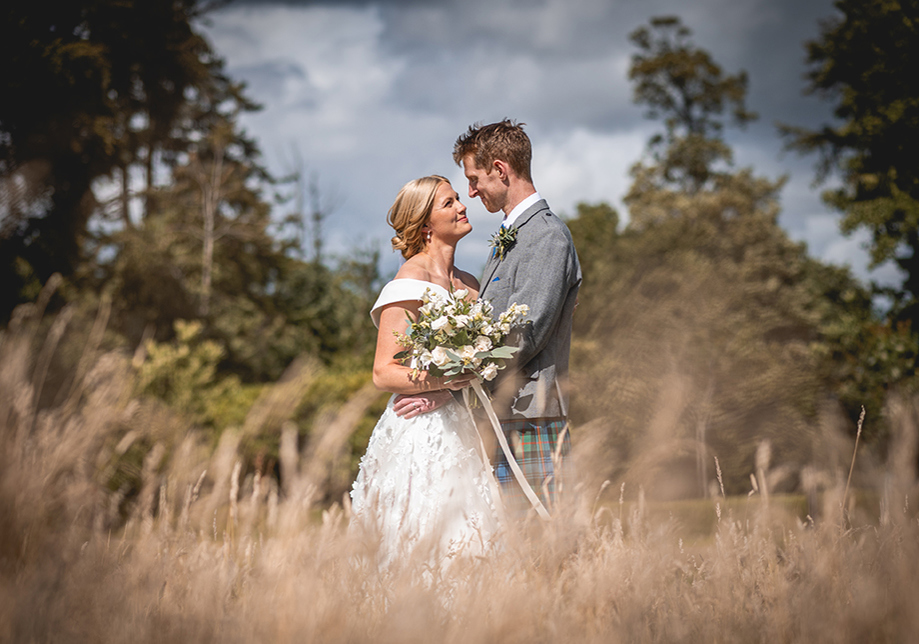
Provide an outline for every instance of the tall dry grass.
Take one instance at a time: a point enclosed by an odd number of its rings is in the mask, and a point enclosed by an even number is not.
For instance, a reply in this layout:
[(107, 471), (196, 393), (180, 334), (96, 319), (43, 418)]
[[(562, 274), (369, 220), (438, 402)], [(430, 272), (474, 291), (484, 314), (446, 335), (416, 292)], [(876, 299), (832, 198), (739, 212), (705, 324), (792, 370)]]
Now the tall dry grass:
[[(177, 419), (152, 409), (130, 396), (132, 373), (128, 357), (103, 353), (90, 341), (70, 394), (56, 407), (41, 410), (36, 402), (44, 366), (67, 321), (41, 339), (35, 335), (41, 306), (22, 312), (0, 340), (0, 642), (526, 642), (906, 642), (919, 634), (919, 530), (915, 516), (917, 406), (900, 400), (892, 408), (899, 434), (891, 462), (861, 480), (878, 480), (882, 512), (855, 525), (843, 503), (846, 469), (830, 471), (815, 465), (805, 478), (821, 486), (823, 508), (819, 521), (787, 521), (768, 492), (770, 473), (778, 470), (764, 445), (752, 477), (758, 491), (742, 513), (723, 497), (711, 504), (715, 527), (710, 538), (689, 540), (681, 523), (653, 513), (640, 494), (635, 502), (597, 503), (597, 491), (579, 490), (578, 501), (553, 523), (508, 529), (501, 552), (488, 560), (458, 561), (446, 570), (428, 568), (421, 559), (381, 574), (372, 563), (374, 544), (347, 531), (348, 504), (317, 508), (326, 475), (371, 393), (362, 391), (301, 450), (288, 424), (281, 438), (281, 482), (270, 473), (242, 474), (237, 448), (245, 427), (225, 433), (215, 450)], [(130, 504), (105, 486), (114, 464), (136, 440), (150, 445), (140, 469), (141, 491)], [(310, 370), (303, 368), (259, 401), (246, 424), (287, 415)]]

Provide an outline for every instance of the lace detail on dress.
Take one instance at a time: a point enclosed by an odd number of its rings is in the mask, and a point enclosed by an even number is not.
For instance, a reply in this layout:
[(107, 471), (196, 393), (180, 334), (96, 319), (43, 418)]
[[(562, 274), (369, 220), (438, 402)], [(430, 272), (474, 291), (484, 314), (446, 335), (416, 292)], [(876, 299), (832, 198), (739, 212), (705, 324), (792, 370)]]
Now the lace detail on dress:
[(490, 550), (498, 525), (491, 468), (483, 462), (477, 435), (467, 411), (456, 401), (410, 420), (400, 418), (392, 411), (392, 398), (373, 432), (352, 490), (352, 525), (380, 536), (379, 565), (385, 568), (397, 560), (406, 561), (424, 547), (425, 562), (435, 560), (442, 564), (459, 555), (479, 556)]

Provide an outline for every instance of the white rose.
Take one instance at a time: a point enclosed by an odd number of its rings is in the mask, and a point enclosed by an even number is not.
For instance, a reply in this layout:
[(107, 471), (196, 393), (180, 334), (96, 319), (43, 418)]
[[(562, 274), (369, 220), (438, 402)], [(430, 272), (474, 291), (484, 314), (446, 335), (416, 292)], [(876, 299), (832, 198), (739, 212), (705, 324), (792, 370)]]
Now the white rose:
[(475, 346), (471, 345), (466, 345), (461, 348), (460, 356), (465, 360), (472, 360), (475, 356), (476, 350)]
[(491, 339), (481, 334), (475, 341), (475, 348), (477, 352), (482, 352), (491, 350), (493, 346)]
[(442, 316), (431, 323), (431, 328), (436, 331), (438, 331), (442, 329), (448, 331), (450, 330), (450, 324), (449, 320), (446, 316)]
[(448, 363), (450, 359), (444, 347), (438, 346), (431, 353), (431, 361), (439, 367), (442, 367)]
[(459, 315), (454, 318), (454, 321), (456, 328), (464, 328), (471, 320), (470, 316), (464, 315)]
[(485, 380), (490, 381), (494, 379), (497, 374), (498, 368), (496, 364), (490, 362), (483, 370), (481, 374)]

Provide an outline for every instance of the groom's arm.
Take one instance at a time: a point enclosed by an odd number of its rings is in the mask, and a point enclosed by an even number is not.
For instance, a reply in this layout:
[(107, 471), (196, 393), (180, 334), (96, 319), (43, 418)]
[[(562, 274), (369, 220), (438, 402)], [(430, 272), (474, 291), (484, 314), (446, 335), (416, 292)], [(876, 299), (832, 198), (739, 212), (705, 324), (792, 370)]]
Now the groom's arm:
[(547, 230), (540, 231), (526, 246), (516, 249), (521, 255), (508, 303), (528, 304), (530, 311), (524, 320), (525, 324), (515, 343), (520, 349), (514, 356), (513, 365), (519, 367), (525, 365), (546, 346), (556, 328), (571, 287), (576, 279), (577, 265), (576, 254), (567, 236), (558, 228), (546, 226)]

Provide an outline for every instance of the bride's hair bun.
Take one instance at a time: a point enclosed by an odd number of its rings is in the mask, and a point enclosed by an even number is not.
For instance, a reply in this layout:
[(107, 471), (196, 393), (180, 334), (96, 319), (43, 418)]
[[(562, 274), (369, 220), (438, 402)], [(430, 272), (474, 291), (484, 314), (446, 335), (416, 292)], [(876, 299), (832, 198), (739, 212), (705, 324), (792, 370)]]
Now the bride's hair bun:
[(409, 182), (402, 187), (388, 213), (387, 222), (397, 233), (391, 240), (393, 249), (400, 251), (405, 259), (410, 258), (424, 249), (424, 237), (422, 229), (431, 213), (436, 191), (441, 183), (450, 183), (445, 177), (438, 175), (430, 175)]

